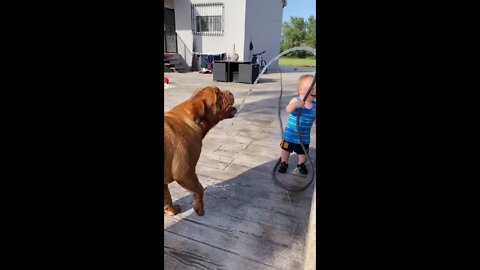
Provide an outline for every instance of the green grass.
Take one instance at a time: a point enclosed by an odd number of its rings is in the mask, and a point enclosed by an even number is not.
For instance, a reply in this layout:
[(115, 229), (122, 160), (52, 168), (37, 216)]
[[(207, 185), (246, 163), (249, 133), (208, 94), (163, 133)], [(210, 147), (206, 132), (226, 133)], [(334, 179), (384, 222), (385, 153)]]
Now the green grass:
[(307, 67), (312, 67), (316, 66), (316, 62), (315, 64), (316, 59), (309, 57), (303, 59), (299, 58), (295, 58), (289, 57), (284, 56), (279, 59), (279, 65), (282, 66), (288, 66)]

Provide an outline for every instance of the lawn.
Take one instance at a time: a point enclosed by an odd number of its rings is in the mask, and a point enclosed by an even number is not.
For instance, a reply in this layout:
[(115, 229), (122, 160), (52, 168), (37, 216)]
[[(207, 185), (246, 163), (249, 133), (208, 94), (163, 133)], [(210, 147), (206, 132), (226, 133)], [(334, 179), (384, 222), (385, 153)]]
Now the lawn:
[(308, 67), (312, 67), (316, 66), (316, 62), (315, 64), (316, 59), (308, 57), (303, 59), (299, 58), (285, 57), (286, 56), (279, 58), (279, 65), (282, 66), (289, 66)]

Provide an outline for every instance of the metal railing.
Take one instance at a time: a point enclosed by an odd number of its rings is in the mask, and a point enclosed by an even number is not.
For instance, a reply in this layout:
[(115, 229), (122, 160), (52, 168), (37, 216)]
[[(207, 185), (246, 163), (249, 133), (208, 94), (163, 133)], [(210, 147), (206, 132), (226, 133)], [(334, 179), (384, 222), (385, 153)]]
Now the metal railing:
[(190, 49), (188, 47), (180, 36), (176, 33), (177, 47), (177, 53), (182, 56), (186, 63), (192, 71), (192, 60), (194, 55)]

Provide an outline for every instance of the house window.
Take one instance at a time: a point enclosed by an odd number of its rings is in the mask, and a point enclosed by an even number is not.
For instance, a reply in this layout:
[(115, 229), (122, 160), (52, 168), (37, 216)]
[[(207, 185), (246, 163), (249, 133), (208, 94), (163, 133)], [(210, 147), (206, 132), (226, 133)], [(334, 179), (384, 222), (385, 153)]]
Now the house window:
[(207, 3), (205, 4), (192, 4), (191, 12), (192, 24), (192, 32), (197, 35), (216, 35), (220, 36), (224, 34), (224, 3)]

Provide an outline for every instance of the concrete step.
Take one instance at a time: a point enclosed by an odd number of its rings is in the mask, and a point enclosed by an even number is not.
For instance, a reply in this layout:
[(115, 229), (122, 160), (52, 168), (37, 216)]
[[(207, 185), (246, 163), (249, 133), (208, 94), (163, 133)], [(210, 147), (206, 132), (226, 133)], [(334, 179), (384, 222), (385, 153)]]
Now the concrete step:
[(183, 73), (191, 71), (189, 70), (191, 69), (187, 66), (183, 66), (181, 67), (174, 67), (174, 70), (180, 73)]
[(178, 54), (173, 54), (175, 55), (169, 54), (171, 55), (165, 55), (164, 53), (164, 59), (170, 59), (168, 60), (173, 59), (183, 59), (181, 58), (183, 57)]
[(181, 73), (190, 71), (190, 69), (181, 55), (173, 53), (167, 53), (169, 54), (164, 53), (164, 65), (174, 72), (179, 72)]
[(179, 59), (176, 59), (172, 60), (168, 60), (168, 63), (173, 64), (183, 64), (184, 62), (183, 60)]

